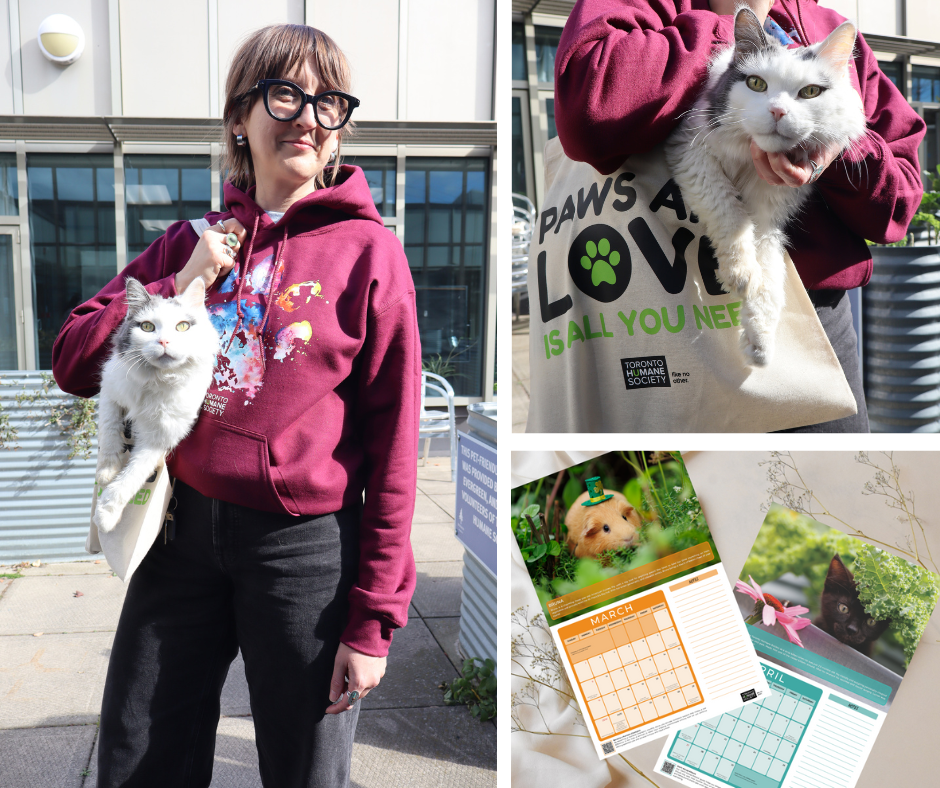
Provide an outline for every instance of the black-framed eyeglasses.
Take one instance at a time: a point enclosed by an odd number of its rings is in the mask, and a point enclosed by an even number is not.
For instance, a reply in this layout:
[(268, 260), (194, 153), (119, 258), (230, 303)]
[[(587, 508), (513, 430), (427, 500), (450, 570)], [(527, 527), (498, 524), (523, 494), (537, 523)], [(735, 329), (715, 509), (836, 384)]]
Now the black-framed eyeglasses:
[(340, 91), (331, 90), (315, 95), (306, 94), (299, 86), (289, 81), (280, 79), (262, 79), (254, 86), (262, 92), (265, 107), (269, 115), (277, 121), (289, 122), (299, 117), (307, 103), (313, 104), (315, 120), (322, 127), (328, 130), (335, 130), (343, 127), (349, 120), (354, 109), (360, 105), (360, 101), (351, 95)]

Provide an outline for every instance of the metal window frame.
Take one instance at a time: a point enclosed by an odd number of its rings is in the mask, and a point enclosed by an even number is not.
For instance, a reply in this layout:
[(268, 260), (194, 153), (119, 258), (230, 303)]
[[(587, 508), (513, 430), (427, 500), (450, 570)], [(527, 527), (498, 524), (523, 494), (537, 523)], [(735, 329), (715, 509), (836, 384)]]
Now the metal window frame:
[(531, 135), (526, 133), (530, 125), (528, 99), (528, 90), (514, 90), (512, 92), (512, 98), (520, 98), (522, 142), (523, 140), (525, 192), (527, 196), (534, 193), (533, 156)]

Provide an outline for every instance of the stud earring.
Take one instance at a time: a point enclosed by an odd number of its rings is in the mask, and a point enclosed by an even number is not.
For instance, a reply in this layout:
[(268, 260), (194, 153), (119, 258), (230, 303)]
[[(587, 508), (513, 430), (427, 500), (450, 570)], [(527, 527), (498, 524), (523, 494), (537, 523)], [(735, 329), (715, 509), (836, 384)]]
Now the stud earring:
[(236, 137), (236, 145), (240, 147), (244, 147), (247, 145), (247, 141), (243, 135), (239, 134)]

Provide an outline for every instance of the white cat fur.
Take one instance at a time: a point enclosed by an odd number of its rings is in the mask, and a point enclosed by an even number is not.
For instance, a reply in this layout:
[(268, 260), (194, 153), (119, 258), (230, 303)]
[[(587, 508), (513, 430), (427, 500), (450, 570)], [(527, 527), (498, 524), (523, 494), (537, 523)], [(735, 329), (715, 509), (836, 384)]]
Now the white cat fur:
[[(197, 418), (212, 377), (219, 341), (204, 304), (205, 288), (203, 280), (197, 276), (181, 295), (168, 299), (150, 295), (136, 279), (128, 278), (125, 285), (129, 313), (114, 335), (112, 352), (102, 370), (98, 428), (99, 445), (96, 480), (104, 489), (97, 502), (94, 519), (100, 531), (107, 533), (115, 527), (125, 507), (166, 455), (176, 447), (190, 431)], [(129, 461), (122, 470), (125, 418), (131, 422), (134, 442)], [(182, 321), (190, 324), (187, 331), (176, 329)], [(145, 332), (141, 326), (150, 322), (155, 330)]]
[[(823, 41), (808, 48), (789, 50), (764, 33), (756, 16), (748, 8), (739, 8), (735, 17), (735, 46), (719, 52), (710, 64), (706, 88), (666, 143), (666, 156), (687, 206), (699, 216), (718, 259), (718, 277), (725, 287), (742, 298), (743, 350), (749, 363), (759, 366), (768, 364), (773, 354), (775, 332), (783, 306), (785, 225), (798, 212), (813, 187), (771, 186), (759, 177), (749, 149), (752, 137), (765, 152), (789, 152), (798, 161), (808, 161), (808, 151), (835, 142), (845, 150), (866, 134), (865, 116), (859, 96), (847, 75), (856, 35), (854, 25), (846, 21)], [(797, 95), (806, 85), (828, 86), (818, 97), (806, 99)], [(746, 77), (756, 74), (767, 83), (767, 91), (757, 92), (747, 86)], [(770, 109), (785, 113), (777, 120)]]

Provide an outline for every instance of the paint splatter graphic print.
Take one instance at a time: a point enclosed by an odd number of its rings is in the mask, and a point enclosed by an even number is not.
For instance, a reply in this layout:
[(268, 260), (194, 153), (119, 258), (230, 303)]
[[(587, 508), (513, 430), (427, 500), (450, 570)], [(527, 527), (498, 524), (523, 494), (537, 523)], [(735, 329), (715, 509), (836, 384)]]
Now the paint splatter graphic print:
[[(245, 290), (249, 295), (241, 299), (242, 316), (240, 322), (235, 300), (208, 305), (210, 318), (221, 338), (221, 346), (214, 374), (214, 387), (221, 391), (238, 391), (246, 396), (246, 403), (254, 398), (263, 386), (265, 367), (262, 330), (265, 326), (265, 305), (262, 300), (270, 293), (276, 293), (283, 273), (283, 266), (278, 271), (272, 284), (274, 258), (273, 254), (264, 258), (248, 272)], [(273, 359), (283, 362), (290, 357), (297, 346), (308, 343), (314, 334), (309, 320), (300, 320), (282, 328), (276, 333)], [(290, 313), (307, 304), (314, 298), (323, 298), (319, 281), (307, 281), (290, 285), (274, 298), (272, 307)], [(240, 273), (234, 268), (218, 290), (219, 295), (237, 292)]]

